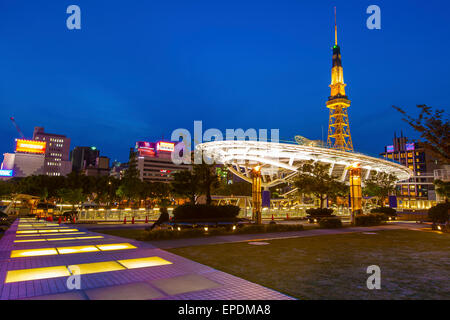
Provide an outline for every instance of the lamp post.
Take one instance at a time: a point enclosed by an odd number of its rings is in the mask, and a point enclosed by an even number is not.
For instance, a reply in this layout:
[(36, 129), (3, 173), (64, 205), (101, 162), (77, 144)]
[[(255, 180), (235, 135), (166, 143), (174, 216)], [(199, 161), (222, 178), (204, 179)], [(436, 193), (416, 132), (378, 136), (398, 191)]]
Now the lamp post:
[(362, 199), (361, 176), (361, 169), (359, 163), (355, 163), (350, 167), (349, 171), (350, 175), (349, 174), (350, 180), (349, 182), (350, 186), (351, 212), (351, 223), (354, 224), (355, 222), (355, 214), (361, 211), (362, 207)]
[(253, 208), (252, 213), (253, 219), (257, 224), (261, 224), (262, 222), (262, 209), (261, 186), (261, 166), (257, 166), (252, 169), (251, 174), (252, 172), (252, 196)]

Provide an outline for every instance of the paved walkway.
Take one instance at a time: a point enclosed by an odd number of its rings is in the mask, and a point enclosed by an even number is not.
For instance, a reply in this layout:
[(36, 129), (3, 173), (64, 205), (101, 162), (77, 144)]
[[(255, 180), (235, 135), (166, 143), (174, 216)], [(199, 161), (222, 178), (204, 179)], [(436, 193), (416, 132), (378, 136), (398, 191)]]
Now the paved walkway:
[[(92, 232), (83, 228), (21, 219), (16, 221), (6, 232), (0, 242), (0, 300), (17, 299), (49, 299), (53, 300), (64, 299), (175, 299), (180, 300), (235, 299), (261, 300), (268, 299), (284, 300), (292, 298), (275, 291), (162, 250), (151, 244)], [(70, 290), (66, 283), (72, 273), (81, 273), (81, 290)]]
[(206, 245), (240, 242), (271, 240), (293, 238), (316, 236), (324, 235), (341, 234), (361, 232), (370, 232), (384, 230), (407, 229), (418, 230), (424, 228), (425, 225), (413, 223), (408, 223), (395, 222), (383, 226), (365, 227), (352, 227), (337, 229), (315, 229), (302, 231), (282, 232), (275, 233), (255, 234), (228, 235), (226, 236), (215, 236), (203, 238), (194, 238), (170, 240), (148, 241), (148, 243), (161, 249), (167, 249), (184, 247)]

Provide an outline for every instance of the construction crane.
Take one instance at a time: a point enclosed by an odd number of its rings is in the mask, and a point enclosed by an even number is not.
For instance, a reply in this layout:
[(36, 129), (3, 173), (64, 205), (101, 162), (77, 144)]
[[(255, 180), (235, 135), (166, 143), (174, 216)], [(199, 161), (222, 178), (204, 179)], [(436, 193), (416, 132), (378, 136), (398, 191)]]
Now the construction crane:
[(13, 123), (16, 129), (20, 135), (22, 139), (26, 137), (24, 135), (21, 131), (14, 118), (15, 117), (10, 117), (10, 119)]

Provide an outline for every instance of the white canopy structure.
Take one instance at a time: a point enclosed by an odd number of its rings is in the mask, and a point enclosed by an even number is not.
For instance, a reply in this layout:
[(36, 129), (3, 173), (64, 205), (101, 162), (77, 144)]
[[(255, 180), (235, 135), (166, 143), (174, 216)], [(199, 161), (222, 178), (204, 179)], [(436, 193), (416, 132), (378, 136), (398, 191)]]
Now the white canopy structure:
[(348, 168), (358, 162), (362, 170), (362, 181), (366, 180), (372, 175), (382, 172), (393, 174), (400, 180), (406, 180), (413, 174), (410, 169), (400, 164), (354, 152), (342, 151), (329, 148), (296, 144), (237, 140), (215, 141), (203, 143), (196, 146), (196, 150), (213, 159), (218, 163), (226, 165), (229, 170), (241, 178), (251, 183), (251, 169), (260, 165), (262, 178), (261, 185), (266, 188), (275, 186), (286, 182), (296, 174), (305, 162), (312, 161), (330, 164), (330, 172), (337, 180), (346, 181)]

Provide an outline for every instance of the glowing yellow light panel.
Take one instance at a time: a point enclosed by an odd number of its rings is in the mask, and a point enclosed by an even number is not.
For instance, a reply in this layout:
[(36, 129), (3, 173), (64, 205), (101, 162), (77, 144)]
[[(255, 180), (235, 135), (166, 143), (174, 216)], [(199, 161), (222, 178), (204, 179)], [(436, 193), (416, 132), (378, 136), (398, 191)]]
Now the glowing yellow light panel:
[(25, 257), (40, 256), (50, 255), (54, 255), (58, 254), (56, 250), (53, 248), (43, 248), (41, 249), (37, 249), (19, 250), (15, 250), (11, 251), (11, 258)]
[(172, 263), (164, 259), (154, 256), (156, 257), (150, 257), (133, 259), (119, 260), (117, 261), (121, 264), (127, 268), (130, 269), (149, 267), (156, 266), (172, 264)]
[(48, 238), (32, 239), (14, 240), (15, 243), (38, 242), (51, 241), (55, 241), (74, 240), (79, 240), (94, 239), (105, 238), (102, 236), (87, 236), (85, 237), (74, 237), (54, 238)]
[(44, 239), (47, 241), (62, 241), (73, 240), (77, 240), (77, 237), (66, 237), (62, 238), (50, 238)]
[(61, 254), (65, 254), (82, 253), (98, 251), (100, 250), (96, 247), (92, 245), (90, 246), (84, 246), (64, 247), (60, 247), (56, 248), (60, 255)]
[(57, 229), (55, 229), (41, 230), (43, 229), (37, 231), (42, 234), (43, 233), (55, 233), (59, 232), (59, 230)]
[(45, 239), (27, 239), (23, 240), (14, 240), (14, 243), (18, 243), (33, 242), (42, 242), (47, 240)]
[(87, 236), (83, 237), (77, 237), (77, 239), (92, 239), (105, 238), (102, 236)]
[(69, 276), (71, 275), (68, 270), (66, 266), (58, 266), (54, 267), (39, 268), (29, 269), (25, 269), (8, 271), (5, 282), (6, 283), (25, 281), (52, 278), (60, 277)]
[(98, 248), (103, 251), (121, 250), (128, 249), (136, 249), (136, 247), (128, 243), (119, 243), (117, 244), (109, 244), (97, 245), (97, 249)]
[[(121, 270), (127, 269), (126, 268), (115, 261), (108, 261), (106, 262), (90, 263), (74, 265), (69, 266), (69, 270), (75, 274), (88, 274), (105, 272)], [(77, 267), (78, 269), (79, 267), (79, 273), (78, 271)]]
[[(51, 234), (30, 234), (20, 235), (16, 235), (16, 237), (30, 237), (49, 236), (61, 236), (61, 234), (55, 233)], [(77, 235), (86, 234), (86, 232), (66, 232), (68, 233), (64, 233), (64, 235)]]
[(64, 233), (78, 231), (80, 230), (76, 229), (54, 229), (46, 230), (41, 229), (37, 230), (19, 230), (15, 232), (18, 234), (22, 234), (47, 233), (55, 233), (57, 232)]

